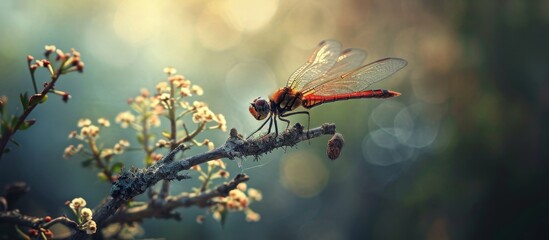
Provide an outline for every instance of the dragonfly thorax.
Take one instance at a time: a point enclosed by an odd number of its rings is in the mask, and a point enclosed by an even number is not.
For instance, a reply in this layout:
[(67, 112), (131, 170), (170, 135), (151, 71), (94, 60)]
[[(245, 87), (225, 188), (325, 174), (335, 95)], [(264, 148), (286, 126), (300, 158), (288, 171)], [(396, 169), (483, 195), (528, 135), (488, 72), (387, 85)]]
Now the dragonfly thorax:
[(294, 89), (287, 87), (283, 87), (276, 91), (269, 97), (271, 102), (275, 104), (272, 105), (276, 108), (276, 113), (280, 115), (286, 112), (291, 111), (297, 108), (302, 105), (302, 101), (303, 93)]

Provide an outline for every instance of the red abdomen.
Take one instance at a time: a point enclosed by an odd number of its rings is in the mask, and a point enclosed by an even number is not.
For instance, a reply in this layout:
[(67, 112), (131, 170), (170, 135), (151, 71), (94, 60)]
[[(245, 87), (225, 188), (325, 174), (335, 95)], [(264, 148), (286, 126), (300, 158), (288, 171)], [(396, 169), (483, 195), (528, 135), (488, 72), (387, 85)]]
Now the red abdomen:
[(311, 108), (318, 105), (325, 103), (343, 100), (363, 98), (386, 98), (395, 97), (401, 95), (400, 93), (394, 91), (378, 89), (376, 90), (370, 90), (358, 92), (351, 93), (339, 94), (327, 96), (321, 96), (312, 94), (304, 96), (302, 99), (302, 103), (303, 107), (307, 108)]

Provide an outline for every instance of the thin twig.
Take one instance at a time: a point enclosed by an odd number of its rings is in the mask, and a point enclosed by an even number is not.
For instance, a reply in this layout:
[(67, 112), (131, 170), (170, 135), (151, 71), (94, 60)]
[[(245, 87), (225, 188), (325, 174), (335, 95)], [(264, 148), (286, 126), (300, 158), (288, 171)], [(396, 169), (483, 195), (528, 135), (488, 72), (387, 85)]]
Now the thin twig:
[(52, 221), (46, 222), (44, 218), (38, 217), (25, 215), (21, 214), (18, 209), (4, 212), (0, 212), (0, 223), (8, 223), (20, 226), (23, 226), (32, 228), (37, 229), (41, 227), (47, 229), (58, 223), (60, 223), (70, 228), (75, 230), (79, 230), (78, 228), (78, 224), (70, 219), (66, 217), (61, 216), (51, 220)]
[(180, 144), (186, 142), (188, 142), (194, 139), (199, 133), (203, 131), (206, 125), (206, 123), (207, 122), (203, 121), (199, 123), (197, 129), (196, 130), (189, 134), (185, 125), (184, 128), (185, 126), (186, 135), (185, 137), (180, 139), (177, 143)]
[(88, 143), (92, 152), (93, 160), (94, 158), (97, 167), (104, 173), (106, 178), (108, 178), (108, 179), (111, 184), (114, 183), (114, 179), (113, 179), (111, 171), (108, 168), (103, 162), (101, 158), (101, 154), (97, 145), (93, 139), (91, 138), (93, 137), (88, 136)]
[[(177, 135), (177, 131), (175, 114), (176, 112), (175, 110), (174, 85), (173, 81), (169, 81), (170, 83), (170, 97), (168, 107), (169, 105), (168, 111), (169, 115), (170, 127), (170, 136), (169, 140), (170, 146), (170, 151), (172, 154), (179, 144), (177, 142), (176, 144)], [(165, 199), (169, 196), (170, 181), (165, 179), (162, 183), (161, 189), (159, 195), (160, 199)], [(172, 158), (170, 159), (173, 159), (173, 155)]]

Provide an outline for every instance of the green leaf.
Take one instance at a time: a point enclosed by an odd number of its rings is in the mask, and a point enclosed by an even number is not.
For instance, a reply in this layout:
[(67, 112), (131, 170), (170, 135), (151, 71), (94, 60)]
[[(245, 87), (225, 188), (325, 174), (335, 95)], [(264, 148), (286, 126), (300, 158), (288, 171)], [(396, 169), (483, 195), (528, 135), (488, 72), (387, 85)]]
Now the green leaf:
[(171, 138), (171, 134), (169, 132), (163, 131), (162, 134), (165, 138), (170, 139)]
[(99, 172), (97, 175), (99, 179), (104, 181), (108, 181), (108, 179), (107, 175), (103, 172)]
[(41, 103), (43, 103), (47, 101), (48, 99), (48, 95), (44, 95), (40, 102)]
[(28, 95), (25, 91), (24, 95), (22, 92), (20, 95), (20, 100), (24, 110), (26, 110), (28, 108), (29, 104), (28, 97)]
[(82, 162), (81, 163), (82, 167), (90, 167), (93, 162), (94, 159), (92, 158), (88, 159), (87, 159)]
[(15, 140), (11, 138), (10, 137), (9, 141), (16, 145), (18, 147), (22, 146), (19, 144), (21, 143), (19, 143)]
[(154, 162), (151, 156), (149, 155), (148, 154), (145, 158), (145, 164), (148, 166), (153, 164)]
[(43, 102), (43, 99), (46, 97), (39, 94), (34, 94), (30, 97), (29, 104), (30, 105), (35, 105)]
[(131, 201), (127, 203), (127, 207), (130, 208), (142, 206), (147, 204), (144, 202), (135, 201)]
[(4, 113), (4, 109), (6, 109), (5, 107), (6, 103), (1, 97), (0, 100), (0, 115), (3, 115)]
[(138, 134), (137, 136), (137, 140), (139, 144), (143, 145), (144, 143), (144, 136), (142, 134)]
[(226, 220), (228, 216), (228, 212), (227, 210), (223, 210), (221, 213), (221, 216), (220, 223), (222, 227), (223, 228), (226, 222)]
[(119, 174), (124, 166), (125, 165), (121, 162), (116, 162), (118, 163), (114, 163), (111, 168), (111, 172), (114, 174)]
[(15, 126), (17, 123), (19, 119), (17, 116), (13, 115), (11, 117), (11, 122), (9, 127), (11, 128)]
[(19, 128), (19, 130), (25, 130), (32, 126), (37, 121), (34, 119), (30, 119), (32, 120), (27, 120), (22, 123)]
[(3, 119), (1, 121), (1, 132), (3, 133), (7, 133), (9, 129), (9, 125), (8, 122)]

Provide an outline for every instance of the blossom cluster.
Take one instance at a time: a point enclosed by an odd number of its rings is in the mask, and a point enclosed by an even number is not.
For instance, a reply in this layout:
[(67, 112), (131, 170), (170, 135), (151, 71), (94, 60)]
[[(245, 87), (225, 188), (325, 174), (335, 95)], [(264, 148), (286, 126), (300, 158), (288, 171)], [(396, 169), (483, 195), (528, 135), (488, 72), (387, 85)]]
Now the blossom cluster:
[(214, 219), (221, 221), (225, 211), (234, 212), (244, 212), (246, 216), (246, 221), (253, 222), (259, 221), (261, 217), (260, 214), (252, 210), (249, 205), (254, 202), (261, 201), (262, 199), (262, 193), (258, 190), (254, 188), (248, 188), (246, 183), (239, 183), (236, 189), (230, 191), (228, 197), (219, 197), (213, 200), (217, 203), (210, 208)]
[[(182, 143), (196, 144), (194, 138), (201, 132), (205, 130), (218, 129), (223, 131), (227, 131), (227, 124), (224, 116), (213, 112), (206, 103), (198, 100), (188, 101), (188, 97), (204, 95), (204, 90), (198, 85), (194, 84), (188, 79), (182, 75), (176, 74), (177, 70), (171, 67), (168, 67), (163, 70), (168, 76), (166, 80), (158, 83), (151, 92), (144, 88), (140, 90), (139, 95), (128, 99), (131, 110), (121, 112), (116, 116), (115, 121), (123, 128), (133, 128), (137, 133), (138, 142), (145, 153), (145, 163), (147, 166), (162, 158), (163, 154), (158, 151), (164, 148), (171, 149)], [(191, 116), (190, 120), (197, 125), (195, 132), (189, 132), (188, 126), (183, 118), (188, 115)], [(156, 134), (155, 128), (160, 128), (162, 125), (162, 118), (169, 122), (168, 129), (163, 130), (161, 134)]]
[[(241, 212), (245, 213), (247, 221), (252, 222), (260, 221), (260, 214), (254, 211), (250, 207), (250, 203), (262, 200), (262, 193), (258, 190), (254, 188), (248, 188), (247, 183), (239, 183), (236, 188), (230, 191), (227, 197), (222, 196), (212, 199), (213, 205), (209, 207), (209, 211), (211, 212), (214, 219), (222, 222), (222, 218), (226, 215), (227, 212)], [(206, 162), (207, 169), (203, 170), (200, 165), (196, 165), (190, 168), (196, 171), (200, 174), (199, 179), (202, 183), (202, 187), (200, 189), (196, 188), (194, 190), (197, 194), (206, 190), (213, 180), (223, 178), (229, 178), (229, 172), (227, 171), (225, 163), (221, 159), (217, 159)], [(214, 144), (210, 140), (205, 140), (204, 144), (208, 146), (209, 150), (214, 149)], [(205, 218), (201, 215), (196, 218), (199, 223), (203, 222)]]
[[(114, 155), (118, 155), (123, 153), (125, 149), (129, 147), (130, 143), (126, 140), (122, 139), (115, 143), (112, 148), (106, 148), (98, 149), (96, 141), (102, 128), (106, 127), (110, 127), (110, 121), (105, 118), (101, 118), (97, 119), (97, 125), (94, 125), (92, 121), (87, 118), (83, 118), (78, 121), (77, 126), (80, 128), (79, 131), (72, 131), (68, 134), (69, 139), (75, 139), (88, 144), (91, 150), (92, 154), (96, 154), (102, 158), (109, 158)], [(64, 158), (69, 158), (69, 157), (78, 153), (83, 149), (83, 144), (73, 145), (72, 144), (65, 148), (64, 154)]]
[(45, 51), (44, 55), (45, 55), (47, 59), (37, 60), (35, 64), (31, 65), (31, 69), (39, 67), (48, 67), (50, 64), (49, 60), (51, 54), (55, 52), (56, 56), (55, 61), (61, 61), (60, 72), (65, 73), (73, 71), (83, 72), (84, 64), (81, 59), (81, 54), (73, 48), (71, 48), (69, 53), (64, 53), (61, 49), (57, 49), (55, 45), (45, 45)]
[(68, 205), (76, 216), (77, 218), (77, 223), (79, 224), (79, 228), (84, 231), (86, 231), (86, 233), (91, 235), (95, 233), (97, 229), (97, 225), (95, 221), (93, 219), (93, 213), (91, 209), (90, 208), (86, 208), (86, 202), (84, 198), (78, 197), (69, 202), (67, 202)]

